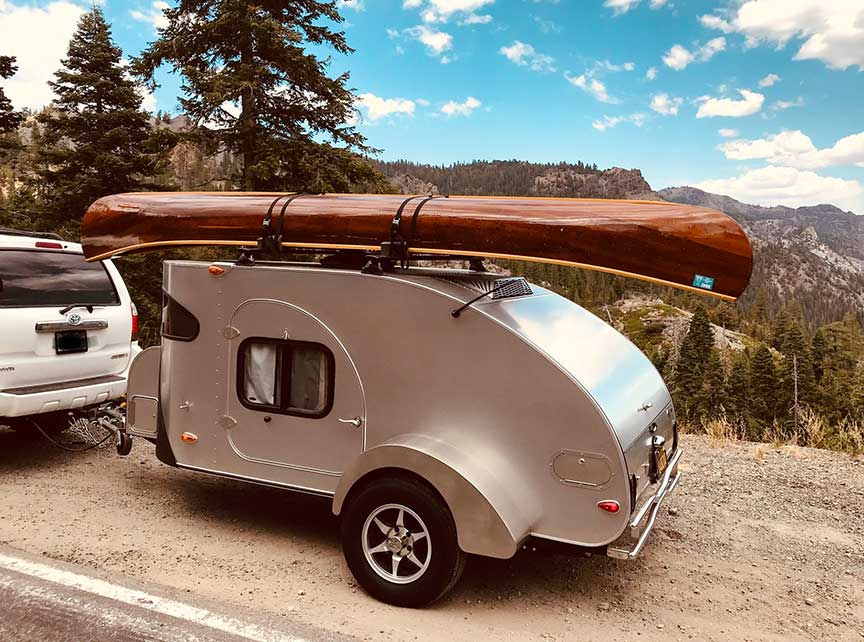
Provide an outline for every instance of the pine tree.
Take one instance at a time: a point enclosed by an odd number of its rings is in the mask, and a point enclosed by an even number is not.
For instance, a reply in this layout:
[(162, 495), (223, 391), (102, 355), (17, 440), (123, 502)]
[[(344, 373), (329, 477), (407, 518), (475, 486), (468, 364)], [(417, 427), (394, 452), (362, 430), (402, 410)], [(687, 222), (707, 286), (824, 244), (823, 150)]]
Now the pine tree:
[(727, 411), (727, 388), (725, 372), (719, 352), (716, 348), (711, 348), (704, 367), (703, 385), (699, 395), (699, 413), (702, 417), (709, 418), (717, 417)]
[[(204, 125), (223, 148), (240, 154), (243, 189), (296, 189), (305, 191), (343, 189), (368, 181), (381, 188), (385, 183), (383, 176), (353, 152), (370, 153), (363, 136), (350, 123), (355, 119), (354, 94), (346, 86), (349, 77), (346, 72), (332, 79), (326, 73), (329, 60), (320, 58), (310, 49), (327, 46), (344, 55), (352, 52), (343, 34), (326, 24), (343, 22), (335, 2), (310, 0), (260, 1), (242, 0), (179, 0), (175, 7), (164, 10), (168, 24), (159, 30), (159, 36), (134, 63), (135, 70), (153, 87), (155, 70), (166, 63), (183, 76), (182, 108), (196, 125)], [(324, 139), (339, 147), (319, 142)]]
[(754, 354), (751, 366), (750, 410), (752, 417), (760, 423), (763, 430), (772, 423), (777, 414), (778, 379), (773, 356), (770, 349), (767, 345), (761, 345)]
[(749, 416), (748, 399), (750, 387), (750, 378), (749, 367), (746, 356), (742, 353), (735, 357), (728, 379), (726, 404), (728, 414), (735, 420), (743, 420), (747, 423)]
[(712, 330), (704, 307), (698, 306), (690, 322), (687, 334), (682, 342), (677, 362), (673, 384), (673, 391), (676, 397), (676, 405), (682, 409), (685, 417), (691, 420), (696, 417), (699, 405), (699, 396), (703, 389), (705, 366), (710, 354), (714, 342)]
[(150, 160), (145, 152), (150, 130), (147, 114), (142, 111), (138, 87), (121, 64), (121, 50), (112, 42), (110, 29), (100, 8), (95, 7), (81, 17), (61, 69), (55, 73), (56, 80), (49, 83), (57, 96), (51, 107), (39, 115), (45, 145), (38, 158), (39, 188), (57, 224), (65, 223), (74, 230), (88, 205), (103, 195), (134, 190), (150, 168)]
[(778, 373), (781, 380), (782, 391), (779, 396), (782, 409), (791, 411), (795, 402), (794, 394), (797, 380), (798, 400), (799, 406), (809, 404), (813, 399), (815, 384), (813, 366), (809, 343), (803, 333), (799, 324), (795, 321), (790, 319), (781, 335), (775, 339), (778, 350), (783, 354), (784, 358)]
[[(16, 131), (22, 120), (22, 115), (14, 110), (11, 102), (0, 86), (0, 135), (12, 133)], [(17, 72), (16, 58), (9, 56), (0, 56), (0, 78), (5, 80), (10, 78)], [(2, 141), (0, 141), (0, 146), (2, 146)]]

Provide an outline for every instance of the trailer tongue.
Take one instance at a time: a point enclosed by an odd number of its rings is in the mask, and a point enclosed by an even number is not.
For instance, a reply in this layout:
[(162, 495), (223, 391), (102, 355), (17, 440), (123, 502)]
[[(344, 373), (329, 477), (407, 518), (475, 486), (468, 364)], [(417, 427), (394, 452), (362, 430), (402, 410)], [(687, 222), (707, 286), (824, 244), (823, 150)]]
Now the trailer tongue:
[(507, 258), (581, 267), (635, 278), (733, 300), (747, 287), (752, 267), (752, 251), (746, 235), (734, 220), (715, 210), (660, 201), (452, 196), (448, 197), (349, 194), (183, 193), (134, 193), (108, 196), (91, 205), (82, 224), (82, 242), (89, 261), (124, 253), (177, 246), (210, 245), (326, 251), (352, 250), (380, 257), (385, 264), (423, 257)]

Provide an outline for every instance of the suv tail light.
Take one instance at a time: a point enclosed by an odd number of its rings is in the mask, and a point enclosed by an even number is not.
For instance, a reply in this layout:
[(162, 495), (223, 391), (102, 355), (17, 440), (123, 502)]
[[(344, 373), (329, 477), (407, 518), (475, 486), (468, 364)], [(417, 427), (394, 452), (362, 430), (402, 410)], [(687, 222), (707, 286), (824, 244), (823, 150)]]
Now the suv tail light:
[(139, 331), (139, 321), (137, 308), (134, 303), (134, 302), (130, 303), (132, 319), (131, 341), (135, 341), (138, 339)]

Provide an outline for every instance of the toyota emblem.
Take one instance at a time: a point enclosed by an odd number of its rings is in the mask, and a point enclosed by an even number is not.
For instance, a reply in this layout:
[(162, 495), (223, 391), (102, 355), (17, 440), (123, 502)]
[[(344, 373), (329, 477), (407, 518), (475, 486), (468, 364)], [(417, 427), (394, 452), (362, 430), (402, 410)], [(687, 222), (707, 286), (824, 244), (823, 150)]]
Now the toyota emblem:
[(68, 324), (74, 326), (80, 324), (82, 319), (80, 314), (76, 313), (70, 313), (66, 318)]

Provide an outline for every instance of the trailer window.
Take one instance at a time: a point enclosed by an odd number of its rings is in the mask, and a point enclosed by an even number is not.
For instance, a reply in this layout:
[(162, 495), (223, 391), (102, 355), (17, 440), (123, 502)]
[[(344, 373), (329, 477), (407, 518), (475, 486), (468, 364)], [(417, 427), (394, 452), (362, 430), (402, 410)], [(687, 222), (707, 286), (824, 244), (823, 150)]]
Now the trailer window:
[(163, 291), (161, 337), (169, 339), (188, 342), (194, 340), (198, 335), (200, 327), (197, 318), (188, 310), (169, 295)]
[(248, 407), (264, 411), (312, 417), (323, 417), (329, 412), (333, 398), (334, 359), (330, 350), (324, 346), (316, 343), (258, 338), (244, 340), (239, 349), (238, 360), (238, 395), (242, 403)]

